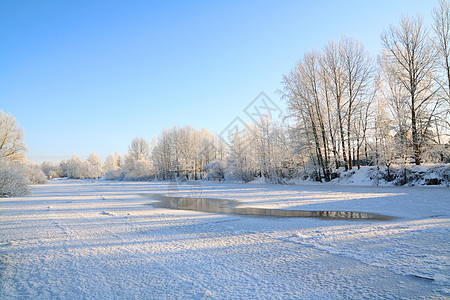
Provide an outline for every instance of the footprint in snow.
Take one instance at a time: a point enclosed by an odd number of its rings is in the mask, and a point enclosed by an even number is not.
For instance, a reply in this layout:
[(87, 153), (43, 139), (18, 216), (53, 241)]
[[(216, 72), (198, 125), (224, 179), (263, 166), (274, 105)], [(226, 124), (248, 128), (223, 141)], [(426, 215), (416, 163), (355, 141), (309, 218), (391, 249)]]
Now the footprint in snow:
[(103, 215), (114, 216), (116, 215), (113, 213), (108, 212), (104, 211), (101, 213)]

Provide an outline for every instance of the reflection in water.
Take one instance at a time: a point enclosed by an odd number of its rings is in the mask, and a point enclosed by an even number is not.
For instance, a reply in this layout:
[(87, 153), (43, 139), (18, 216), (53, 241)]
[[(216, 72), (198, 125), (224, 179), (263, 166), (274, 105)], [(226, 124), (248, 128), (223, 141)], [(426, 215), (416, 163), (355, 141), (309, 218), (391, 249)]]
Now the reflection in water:
[(355, 220), (353, 219), (378, 220), (388, 220), (393, 219), (392, 217), (370, 213), (346, 211), (316, 211), (294, 210), (285, 210), (247, 207), (237, 207), (240, 203), (236, 201), (211, 198), (193, 198), (166, 196), (158, 194), (145, 194), (142, 195), (153, 200), (157, 200), (158, 202), (150, 204), (157, 207), (208, 212), (247, 215), (267, 216), (280, 217), (308, 217), (328, 219)]

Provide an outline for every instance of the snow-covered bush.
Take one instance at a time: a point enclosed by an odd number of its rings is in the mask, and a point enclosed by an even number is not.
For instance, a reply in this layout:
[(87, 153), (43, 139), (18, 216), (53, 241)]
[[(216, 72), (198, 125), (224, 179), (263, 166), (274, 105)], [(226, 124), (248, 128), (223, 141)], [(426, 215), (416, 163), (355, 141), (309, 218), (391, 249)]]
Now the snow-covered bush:
[(414, 165), (407, 169), (408, 183), (414, 186), (417, 185), (438, 185), (449, 186), (450, 172), (450, 164), (443, 165), (426, 165), (416, 166)]
[[(322, 171), (319, 166), (318, 166), (311, 160), (309, 161), (304, 163), (304, 164), (303, 168), (297, 170), (296, 174), (295, 172), (295, 177), (299, 178), (300, 180), (307, 181), (315, 181), (319, 182), (323, 180), (323, 175)], [(336, 170), (336, 174), (332, 176), (336, 178), (341, 176), (339, 170)]]
[(224, 180), (225, 176), (225, 167), (223, 162), (221, 161), (213, 161), (206, 166), (205, 169), (207, 175), (206, 176), (207, 180), (215, 181), (219, 181)]
[(10, 197), (26, 195), (30, 193), (30, 189), (28, 186), (29, 182), (25, 174), (22, 166), (18, 163), (14, 163), (9, 161), (5, 159), (0, 159), (0, 197)]
[(233, 164), (229, 164), (227, 169), (225, 173), (225, 178), (226, 180), (235, 181), (239, 181), (248, 182), (253, 181), (256, 177), (257, 175), (255, 171), (249, 167), (242, 168), (241, 166), (235, 163), (231, 163)]

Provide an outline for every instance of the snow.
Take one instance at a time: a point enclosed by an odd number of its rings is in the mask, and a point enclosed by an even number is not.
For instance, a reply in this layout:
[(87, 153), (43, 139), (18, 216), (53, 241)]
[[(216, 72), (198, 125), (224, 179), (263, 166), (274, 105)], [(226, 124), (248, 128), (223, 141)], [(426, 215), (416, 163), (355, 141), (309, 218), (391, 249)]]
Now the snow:
[[(441, 299), (450, 298), (450, 189), (445, 187), (426, 188), (328, 185), (286, 185), (211, 183), (120, 182), (85, 180), (52, 180), (46, 185), (34, 186), (32, 196), (16, 198), (0, 198), (0, 294), (2, 299), (30, 298), (35, 299), (165, 299), (240, 299), (244, 298), (323, 299), (385, 299), (390, 298)], [(152, 193), (219, 198), (240, 201), (242, 206), (303, 210), (350, 210), (382, 214), (397, 217), (389, 221), (344, 221), (298, 218), (250, 217), (158, 208), (148, 205), (153, 201), (141, 195)]]
[[(411, 165), (407, 165), (407, 180), (406, 184), (401, 182), (404, 178), (404, 170), (402, 165), (392, 165), (390, 168), (391, 176), (393, 177), (391, 181), (386, 181), (387, 167), (363, 166), (360, 169), (354, 168), (345, 172), (343, 167), (337, 170), (338, 177), (328, 182), (317, 182), (310, 179), (304, 180), (297, 178), (292, 179), (287, 182), (296, 185), (347, 185), (362, 186), (400, 186), (404, 184), (407, 186), (433, 186), (450, 187), (450, 164), (424, 164), (419, 166)], [(258, 179), (254, 183), (262, 183), (265, 181)]]

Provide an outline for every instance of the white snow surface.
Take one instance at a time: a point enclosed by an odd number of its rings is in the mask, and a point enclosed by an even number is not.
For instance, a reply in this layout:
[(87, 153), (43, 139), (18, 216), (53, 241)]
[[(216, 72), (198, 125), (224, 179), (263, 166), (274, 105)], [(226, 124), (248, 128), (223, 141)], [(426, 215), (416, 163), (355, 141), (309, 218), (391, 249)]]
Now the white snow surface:
[[(307, 186), (189, 182), (185, 183), (54, 180), (45, 185), (33, 186), (33, 196), (14, 198), (0, 198), (0, 299), (366, 299), (450, 299), (450, 189), (443, 187), (425, 188), (315, 185)], [(242, 206), (282, 209), (311, 210), (337, 210), (371, 212), (397, 217), (391, 221), (345, 220), (326, 220), (311, 218), (285, 218), (240, 216), (158, 208), (147, 205), (153, 201), (141, 195), (154, 193), (228, 199), (242, 202)]]

